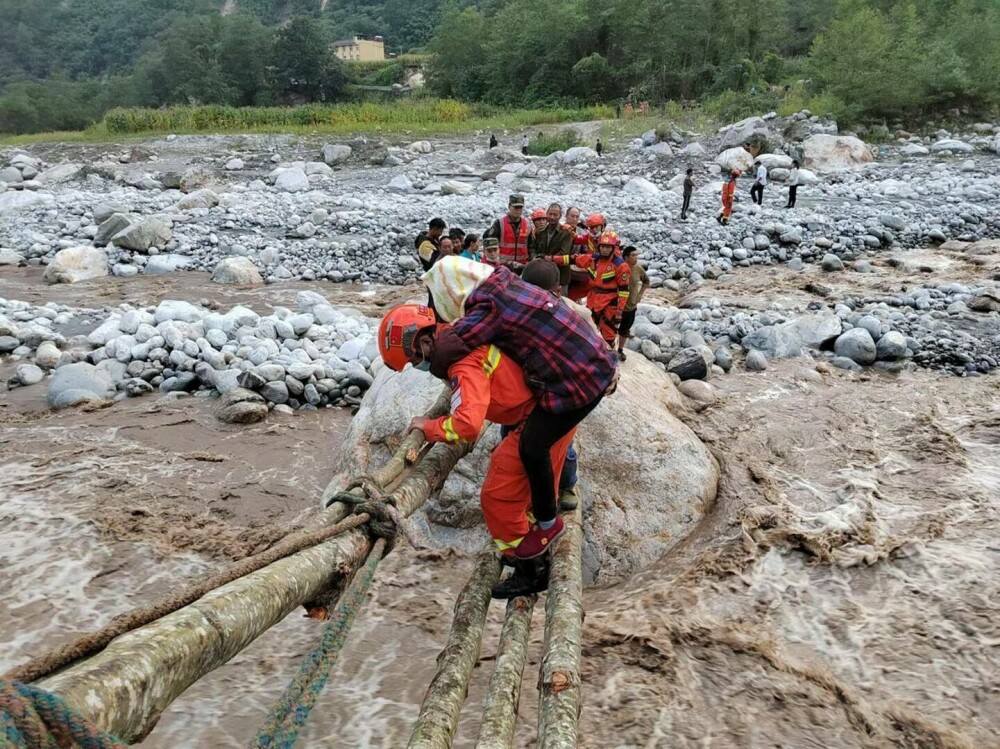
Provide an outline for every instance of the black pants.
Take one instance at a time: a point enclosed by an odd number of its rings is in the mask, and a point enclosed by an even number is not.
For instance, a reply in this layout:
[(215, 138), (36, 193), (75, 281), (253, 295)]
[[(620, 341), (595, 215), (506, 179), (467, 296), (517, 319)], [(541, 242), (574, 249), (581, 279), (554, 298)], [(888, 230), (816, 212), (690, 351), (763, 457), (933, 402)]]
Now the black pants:
[(557, 511), (554, 474), (552, 469), (551, 454), (552, 447), (582, 421), (602, 400), (603, 394), (586, 406), (565, 413), (555, 414), (537, 408), (529, 415), (521, 435), (519, 451), (531, 489), (532, 511), (536, 521), (550, 521), (555, 519)]
[(683, 197), (683, 203), (681, 213), (681, 219), (687, 219), (687, 213), (689, 209), (692, 195), (689, 193), (685, 193)]
[(750, 191), (752, 200), (755, 204), (762, 205), (763, 200), (764, 185), (755, 182)]
[(788, 202), (786, 207), (790, 208), (795, 207), (797, 195), (797, 189), (798, 185), (791, 185), (789, 187)]

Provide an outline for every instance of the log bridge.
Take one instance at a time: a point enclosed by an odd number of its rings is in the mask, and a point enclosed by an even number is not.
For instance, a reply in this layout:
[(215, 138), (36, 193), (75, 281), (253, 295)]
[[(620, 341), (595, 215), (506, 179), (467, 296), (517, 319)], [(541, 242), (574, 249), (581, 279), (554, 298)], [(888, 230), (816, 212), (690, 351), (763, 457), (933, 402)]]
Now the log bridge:
[[(105, 628), (11, 670), (0, 679), (0, 730), (0, 747), (33, 747), (37, 741), (13, 713), (31, 713), (40, 732), (51, 731), (49, 746), (111, 747), (139, 742), (153, 729), (163, 712), (194, 683), (235, 656), (302, 605), (316, 618), (327, 619), (320, 644), (305, 659), (253, 742), (254, 747), (291, 747), (324, 685), (386, 550), (387, 540), (372, 533), (374, 502), (389, 510), (396, 526), (420, 508), (472, 446), (425, 445), (421, 432), (408, 435), (385, 466), (340, 492), (331, 482), (323, 499), (332, 501), (304, 530), (291, 534), (274, 547), (157, 604), (116, 617)], [(564, 516), (568, 528), (553, 555), (539, 681), (538, 748), (569, 749), (577, 746), (581, 705), (580, 664), (582, 623), (582, 518), (579, 510)], [(502, 569), (492, 544), (479, 555), (473, 573), (456, 601), (452, 629), (422, 704), (407, 749), (445, 749), (452, 746), (471, 677), (478, 660), (492, 589)], [(532, 616), (537, 596), (509, 600), (476, 745), (478, 749), (513, 748), (522, 677), (527, 660)], [(64, 739), (65, 729), (50, 723), (77, 721), (107, 740), (100, 744), (86, 736)], [(446, 388), (427, 415), (432, 418), (447, 412), (450, 396)], [(53, 718), (39, 705), (44, 700), (55, 701), (69, 718)], [(22, 709), (20, 696), (36, 697), (35, 709)]]

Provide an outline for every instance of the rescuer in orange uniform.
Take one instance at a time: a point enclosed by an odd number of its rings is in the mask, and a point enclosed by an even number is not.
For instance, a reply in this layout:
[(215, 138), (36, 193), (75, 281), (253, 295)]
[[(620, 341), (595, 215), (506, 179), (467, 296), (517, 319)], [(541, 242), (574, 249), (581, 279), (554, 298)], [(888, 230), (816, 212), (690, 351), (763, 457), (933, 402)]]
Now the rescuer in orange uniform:
[(588, 271), (590, 275), (592, 287), (587, 298), (587, 305), (599, 327), (601, 336), (612, 350), (614, 347), (622, 314), (629, 296), (630, 267), (618, 251), (621, 242), (615, 232), (605, 231), (597, 241), (597, 252), (574, 256), (564, 255), (547, 258), (559, 265), (568, 265), (573, 264)]
[[(419, 429), (429, 442), (470, 443), (478, 439), (487, 421), (514, 428), (493, 451), (481, 492), (481, 505), (487, 527), (506, 564), (514, 568), (514, 574), (493, 588), (494, 598), (507, 598), (539, 592), (547, 587), (549, 554), (528, 560), (515, 559), (514, 551), (531, 528), (531, 489), (519, 452), (522, 425), (537, 404), (537, 398), (526, 385), (522, 369), (494, 345), (483, 345), (449, 367), (448, 374), (452, 391), (451, 414), (434, 419), (414, 417), (409, 429)], [(438, 329), (433, 311), (421, 305), (406, 304), (390, 309), (380, 325), (378, 343), (384, 364), (395, 371), (401, 371), (409, 363), (421, 369), (426, 368), (432, 358)], [(570, 445), (576, 432), (575, 427), (555, 443), (550, 452), (554, 477), (559, 477)]]
[[(605, 217), (599, 213), (592, 213), (587, 216), (584, 222), (587, 231), (583, 234), (573, 234), (573, 240), (574, 252), (586, 252), (594, 255), (598, 250), (597, 242), (602, 233), (606, 230), (607, 224)], [(572, 300), (578, 302), (587, 298), (592, 287), (592, 280), (589, 273), (584, 269), (577, 266), (573, 263), (569, 263), (572, 269), (571, 281), (566, 295)]]
[(722, 225), (728, 224), (733, 210), (737, 179), (741, 174), (740, 170), (734, 168), (730, 175), (730, 180), (722, 186), (722, 200), (723, 210), (716, 220)]

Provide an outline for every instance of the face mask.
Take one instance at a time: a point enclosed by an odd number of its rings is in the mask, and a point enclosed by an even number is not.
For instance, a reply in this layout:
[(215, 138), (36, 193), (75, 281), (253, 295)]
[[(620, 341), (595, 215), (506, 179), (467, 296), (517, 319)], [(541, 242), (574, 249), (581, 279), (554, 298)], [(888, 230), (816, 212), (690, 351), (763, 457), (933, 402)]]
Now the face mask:
[(429, 372), (431, 368), (431, 363), (428, 361), (423, 361), (413, 367), (420, 371)]

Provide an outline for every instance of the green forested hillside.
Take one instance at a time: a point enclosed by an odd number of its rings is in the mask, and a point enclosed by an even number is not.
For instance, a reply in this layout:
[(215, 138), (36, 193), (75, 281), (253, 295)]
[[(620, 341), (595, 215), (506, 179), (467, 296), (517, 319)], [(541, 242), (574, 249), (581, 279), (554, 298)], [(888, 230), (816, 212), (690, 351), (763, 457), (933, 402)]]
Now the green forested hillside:
[(330, 40), (354, 34), (381, 34), (393, 53), (425, 48), (434, 55), (428, 77), (433, 94), (508, 106), (574, 105), (599, 102), (699, 100), (723, 118), (779, 106), (805, 106), (849, 120), (920, 115), (957, 106), (984, 111), (1000, 104), (1000, 1), (991, 0), (547, 0), (193, 0), (0, 0), (0, 22), (6, 34), (0, 50), (0, 133), (84, 128), (111, 107), (217, 103), (237, 106), (338, 100), (345, 96), (348, 72), (327, 53)]

